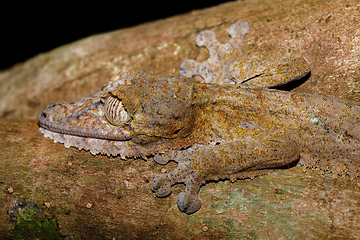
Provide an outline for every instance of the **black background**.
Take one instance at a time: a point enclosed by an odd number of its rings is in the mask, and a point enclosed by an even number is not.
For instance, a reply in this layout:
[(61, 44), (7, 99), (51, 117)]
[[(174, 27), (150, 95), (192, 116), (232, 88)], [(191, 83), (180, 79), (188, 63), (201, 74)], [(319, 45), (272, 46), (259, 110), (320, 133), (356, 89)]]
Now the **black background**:
[(0, 23), (1, 29), (0, 38), (1, 54), (0, 69), (6, 69), (17, 63), (22, 62), (42, 52), (46, 52), (61, 45), (95, 34), (132, 26), (146, 22), (188, 12), (196, 9), (200, 9), (216, 5), (226, 1), (215, 0), (205, 1), (161, 1), (157, 2), (151, 1), (78, 1), (74, 0), (50, 1), (26, 1), (6, 0), (0, 3)]

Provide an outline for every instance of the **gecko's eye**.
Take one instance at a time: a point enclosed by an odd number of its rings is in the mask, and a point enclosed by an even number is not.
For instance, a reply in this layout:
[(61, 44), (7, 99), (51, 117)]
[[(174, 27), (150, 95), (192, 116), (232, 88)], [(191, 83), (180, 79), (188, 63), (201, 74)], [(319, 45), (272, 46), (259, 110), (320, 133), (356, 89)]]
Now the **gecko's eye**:
[(112, 124), (116, 126), (123, 126), (123, 125), (128, 123), (131, 121), (131, 117), (124, 107), (122, 101), (118, 98), (110, 95), (106, 97), (104, 106), (104, 111), (106, 119)]

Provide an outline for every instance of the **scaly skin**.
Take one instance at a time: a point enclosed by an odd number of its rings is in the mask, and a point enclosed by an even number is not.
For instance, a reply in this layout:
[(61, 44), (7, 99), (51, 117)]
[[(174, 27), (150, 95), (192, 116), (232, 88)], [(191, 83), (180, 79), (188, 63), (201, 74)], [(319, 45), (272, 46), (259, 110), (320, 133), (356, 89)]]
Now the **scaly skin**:
[[(39, 115), (41, 131), (57, 141), (96, 153), (119, 155), (123, 157), (143, 157), (155, 155), (154, 160), (165, 165), (168, 160), (175, 160), (180, 164), (173, 172), (161, 175), (154, 179), (151, 187), (158, 197), (164, 197), (171, 193), (171, 185), (183, 181), (186, 185), (186, 190), (177, 197), (180, 210), (190, 214), (198, 210), (201, 204), (197, 196), (200, 186), (209, 180), (228, 179), (234, 180), (238, 178), (254, 177), (269, 171), (295, 164), (300, 160), (301, 165), (314, 167), (341, 175), (347, 174), (353, 177), (359, 176), (360, 116), (360, 108), (359, 104), (314, 95), (238, 85), (222, 85), (192, 82), (191, 80), (144, 72), (129, 71), (124, 74), (120, 73), (113, 78), (128, 79), (132, 84), (115, 84), (121, 81), (111, 83), (89, 97), (73, 103), (65, 103), (49, 104)], [(131, 113), (132, 119), (128, 124), (121, 127), (110, 124), (104, 116), (104, 98), (110, 92), (123, 101), (125, 109)]]
[[(172, 185), (183, 182), (186, 186), (185, 190), (178, 195), (178, 206), (181, 211), (191, 214), (195, 212), (202, 206), (197, 194), (201, 186), (210, 180), (252, 178), (275, 170), (293, 166), (299, 163), (304, 166), (331, 172), (335, 175), (348, 175), (353, 178), (360, 176), (360, 160), (359, 156), (360, 136), (360, 104), (302, 93), (288, 92), (264, 88), (284, 85), (309, 73), (310, 68), (302, 58), (279, 61), (274, 61), (254, 70), (252, 75), (241, 67), (229, 67), (229, 54), (222, 58), (216, 58), (225, 72), (231, 73), (231, 79), (242, 79), (237, 84), (219, 85), (219, 78), (205, 80), (211, 83), (198, 83), (189, 78), (133, 70), (117, 73), (108, 85), (87, 97), (71, 103), (63, 102), (48, 105), (39, 115), (40, 130), (46, 136), (64, 144), (87, 150), (94, 154), (100, 153), (110, 155), (119, 156), (124, 159), (140, 157), (145, 159), (152, 156), (157, 163), (165, 164), (170, 160), (176, 161), (178, 165), (175, 171), (157, 176), (150, 185), (158, 198), (170, 195)], [(253, 60), (243, 60), (239, 59), (235, 65), (246, 66), (240, 62), (260, 62)], [(236, 78), (237, 74), (247, 76)], [(209, 69), (215, 63), (211, 62)]]

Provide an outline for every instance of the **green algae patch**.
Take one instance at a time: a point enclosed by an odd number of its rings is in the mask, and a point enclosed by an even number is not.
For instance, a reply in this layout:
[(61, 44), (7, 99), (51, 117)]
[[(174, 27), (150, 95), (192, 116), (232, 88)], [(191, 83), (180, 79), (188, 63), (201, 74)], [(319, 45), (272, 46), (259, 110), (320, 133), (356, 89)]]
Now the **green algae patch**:
[(8, 213), (10, 216), (10, 221), (15, 222), (15, 227), (13, 231), (13, 239), (36, 239), (57, 240), (64, 238), (57, 232), (58, 228), (58, 224), (55, 216), (50, 218), (46, 216), (42, 216), (39, 209), (36, 204), (30, 202), (30, 203), (23, 204), (15, 203), (12, 209)]

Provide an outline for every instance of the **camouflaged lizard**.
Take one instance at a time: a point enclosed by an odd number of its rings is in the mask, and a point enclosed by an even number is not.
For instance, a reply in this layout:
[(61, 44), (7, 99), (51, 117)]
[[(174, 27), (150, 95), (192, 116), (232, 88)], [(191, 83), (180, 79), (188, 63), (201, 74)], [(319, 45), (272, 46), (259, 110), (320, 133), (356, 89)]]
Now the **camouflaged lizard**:
[[(238, 22), (230, 27), (229, 32), (231, 37), (228, 43), (221, 44), (216, 41), (213, 31), (202, 31), (196, 39), (197, 45), (208, 47), (211, 57), (201, 64), (189, 59), (181, 65), (181, 76), (171, 76), (144, 71), (129, 70), (120, 72), (113, 76), (109, 84), (89, 96), (71, 103), (65, 102), (50, 104), (39, 114), (40, 131), (57, 142), (87, 150), (94, 154), (98, 153), (119, 156), (123, 159), (153, 157), (156, 162), (165, 165), (170, 159), (179, 163), (174, 171), (157, 176), (152, 182), (151, 188), (159, 198), (170, 195), (172, 184), (185, 183), (185, 190), (178, 195), (177, 203), (180, 210), (189, 214), (194, 213), (202, 206), (197, 194), (202, 185), (211, 180), (252, 178), (275, 170), (293, 166), (298, 163), (306, 167), (312, 167), (331, 172), (335, 175), (348, 175), (353, 178), (359, 177), (360, 115), (360, 104), (337, 99), (301, 93), (275, 90), (281, 86), (300, 79), (310, 73), (310, 67), (304, 59), (298, 58), (279, 61), (248, 59), (241, 54), (241, 41), (250, 28), (246, 22)], [(205, 82), (201, 83), (189, 78), (194, 75), (201, 75)]]

